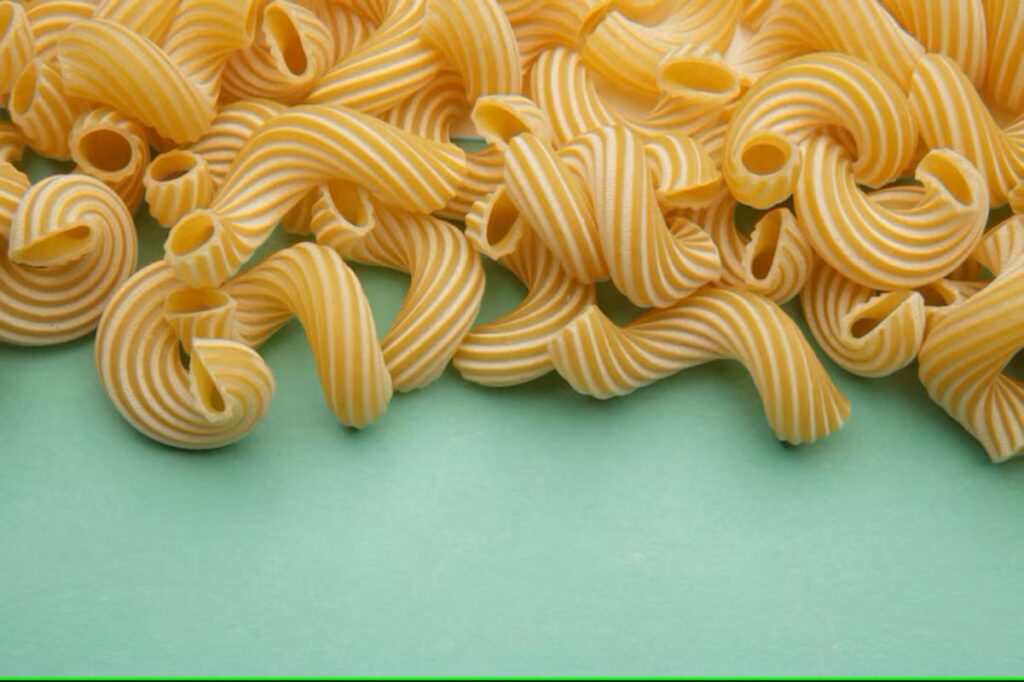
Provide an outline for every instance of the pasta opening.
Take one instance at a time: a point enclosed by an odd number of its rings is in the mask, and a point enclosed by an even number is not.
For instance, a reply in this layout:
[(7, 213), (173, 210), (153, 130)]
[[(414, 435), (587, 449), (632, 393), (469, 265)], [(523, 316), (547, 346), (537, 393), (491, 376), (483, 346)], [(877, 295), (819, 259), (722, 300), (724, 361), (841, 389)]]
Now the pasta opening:
[(211, 216), (204, 212), (198, 212), (187, 216), (175, 226), (171, 233), (167, 246), (168, 251), (173, 255), (182, 256), (200, 248), (213, 238), (215, 230), (215, 225)]
[(1019, 383), (1024, 381), (1024, 351), (1019, 351), (1012, 356), (1002, 370), (1002, 374)]
[(17, 260), (25, 264), (38, 266), (57, 265), (66, 263), (78, 257), (91, 246), (93, 235), (93, 229), (86, 225), (75, 225), (48, 235), (19, 250), (15, 255)]
[(286, 67), (290, 73), (297, 76), (305, 73), (308, 67), (308, 57), (302, 42), (301, 36), (290, 15), (280, 5), (270, 5), (265, 9), (264, 20), (265, 29), (270, 39), (277, 47)]
[(530, 131), (530, 127), (513, 111), (494, 100), (480, 100), (475, 107), (472, 117), (479, 133), (487, 139), (499, 139), (506, 143), (516, 136)]
[(886, 319), (906, 301), (912, 292), (905, 291), (899, 293), (895, 292), (891, 294), (878, 296), (866, 303), (858, 312), (850, 327), (850, 333), (856, 339), (864, 338), (884, 323)]
[(759, 136), (749, 142), (742, 153), (742, 162), (745, 168), (752, 173), (759, 175), (769, 175), (777, 173), (782, 170), (791, 159), (791, 152), (790, 147), (772, 136)]
[(944, 307), (953, 304), (955, 301), (953, 294), (948, 288), (936, 286), (935, 284), (929, 284), (917, 289), (918, 293), (923, 297), (925, 305), (931, 307)]
[(25, 114), (30, 110), (36, 95), (39, 77), (39, 70), (37, 65), (34, 61), (27, 64), (18, 78), (11, 93), (9, 103), (10, 109), (16, 114)]
[(214, 413), (221, 413), (225, 411), (225, 402), (221, 393), (214, 383), (206, 367), (198, 355), (192, 355), (190, 363), (190, 370), (198, 398), (205, 409)]
[(84, 134), (79, 143), (79, 148), (85, 162), (100, 171), (109, 172), (118, 172), (129, 166), (133, 155), (132, 146), (123, 134), (109, 129), (97, 129)]
[(332, 182), (327, 184), (327, 190), (332, 204), (344, 220), (353, 226), (360, 227), (368, 225), (370, 221), (369, 210), (360, 193), (359, 187), (352, 183), (346, 182)]
[(735, 75), (728, 67), (710, 60), (686, 57), (676, 61), (670, 61), (663, 66), (660, 76), (660, 85), (664, 91), (675, 94), (693, 93), (706, 96), (727, 97), (739, 91), (739, 85)]
[(922, 161), (919, 170), (930, 176), (943, 187), (945, 191), (959, 203), (966, 206), (971, 205), (974, 199), (974, 194), (964, 174), (953, 158), (948, 153), (929, 153)]
[(148, 172), (153, 181), (160, 182), (170, 182), (185, 176), (195, 168), (197, 164), (196, 157), (192, 152), (183, 150), (176, 150), (159, 155), (150, 165)]
[(754, 252), (750, 267), (752, 276), (758, 280), (765, 280), (769, 275), (775, 260), (781, 234), (784, 214), (782, 210), (775, 210), (765, 215), (757, 224), (754, 242)]
[(489, 214), (486, 229), (486, 237), (489, 244), (496, 246), (508, 237), (520, 216), (519, 212), (506, 192), (500, 191), (495, 198)]
[(184, 288), (168, 295), (165, 301), (165, 314), (172, 315), (186, 315), (212, 311), (228, 306), (231, 301), (230, 297), (224, 292), (214, 289), (202, 289)]

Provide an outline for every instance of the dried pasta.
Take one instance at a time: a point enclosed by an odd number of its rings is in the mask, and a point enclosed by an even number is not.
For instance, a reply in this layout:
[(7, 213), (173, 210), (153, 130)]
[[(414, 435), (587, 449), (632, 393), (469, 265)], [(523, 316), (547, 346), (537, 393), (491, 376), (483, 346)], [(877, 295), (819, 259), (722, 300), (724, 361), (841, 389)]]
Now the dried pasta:
[(22, 71), (35, 56), (35, 45), (30, 23), (24, 7), (20, 4), (6, 0), (0, 4), (0, 95), (6, 95), (10, 93)]
[(0, 122), (0, 163), (5, 162), (13, 162), (21, 159), (25, 149), (26, 141), (20, 131), (12, 124), (5, 122)]
[(987, 35), (989, 43), (989, 61), (985, 80), (986, 92), (996, 105), (1017, 114), (1024, 112), (1024, 75), (1020, 66), (1024, 58), (1024, 5), (1016, 0), (983, 0), (987, 22)]
[(27, 4), (26, 12), (33, 34), (36, 56), (45, 59), (56, 58), (59, 38), (64, 30), (72, 24), (92, 17), (97, 8), (97, 0), (32, 0)]
[(139, 35), (160, 44), (164, 41), (179, 9), (179, 0), (100, 0), (91, 18), (108, 20), (119, 24)]
[(54, 64), (37, 58), (31, 62), (21, 71), (10, 97), (8, 108), (12, 120), (32, 148), (40, 154), (57, 159), (70, 159), (69, 139), (72, 127), (79, 116), (87, 110), (87, 104), (79, 98), (69, 95), (64, 85), (61, 74)]
[(150, 159), (150, 150), (145, 130), (136, 122), (112, 109), (101, 107), (88, 111), (79, 117), (71, 131), (69, 141), (70, 155), (76, 164), (76, 170), (101, 180), (121, 197), (130, 213), (134, 214), (140, 205), (143, 197), (143, 177)]
[(209, 206), (212, 201), (215, 189), (212, 175), (204, 158), (193, 151), (185, 150), (174, 150), (161, 155), (146, 168), (143, 181), (145, 189), (145, 197), (150, 213), (159, 224), (165, 227), (171, 227), (192, 211)]
[(988, 44), (989, 39), (984, 6), (985, 0), (949, 0), (939, 3), (916, 0), (880, 0), (884, 6), (906, 30), (918, 40), (928, 52), (942, 53), (954, 59), (978, 87), (985, 81), (989, 55)]

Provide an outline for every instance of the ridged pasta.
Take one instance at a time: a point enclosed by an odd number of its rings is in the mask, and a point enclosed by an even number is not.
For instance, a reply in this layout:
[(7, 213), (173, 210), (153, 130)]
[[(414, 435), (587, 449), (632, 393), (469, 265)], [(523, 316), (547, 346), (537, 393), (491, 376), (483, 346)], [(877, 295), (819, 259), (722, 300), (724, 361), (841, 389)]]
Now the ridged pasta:
[(250, 99), (265, 98), (284, 103), (298, 102), (306, 97), (329, 67), (333, 65), (333, 36), (315, 13), (289, 0), (269, 0), (262, 8), (260, 24), (254, 44), (231, 55), (224, 70), (222, 85), (223, 96), (232, 99)]
[(739, 205), (728, 192), (724, 192), (707, 208), (688, 213), (690, 217), (707, 231), (718, 248), (722, 263), (722, 278), (724, 283), (763, 296), (781, 304), (793, 298), (802, 290), (816, 261), (816, 257), (793, 213), (787, 208), (777, 208), (759, 219), (748, 237), (736, 227), (736, 212)]
[(231, 103), (222, 107), (203, 136), (189, 149), (203, 159), (209, 168), (215, 188), (221, 185), (238, 153), (253, 135), (258, 130), (267, 122), (284, 111), (285, 106), (266, 100), (256, 100)]
[(306, 0), (306, 4), (315, 11), (330, 33), (334, 49), (330, 62), (331, 66), (337, 64), (346, 58), (356, 49), (369, 38), (374, 29), (374, 25), (354, 11), (343, 4), (339, 4), (331, 0)]
[(474, 204), (465, 217), (465, 234), (480, 253), (493, 260), (500, 260), (516, 251), (520, 242), (526, 233), (531, 231), (531, 227), (525, 220), (512, 200), (507, 187), (502, 183), (490, 194)]
[(469, 100), (473, 102), (486, 95), (518, 95), (522, 90), (522, 67), (516, 39), (511, 24), (497, 0), (425, 0), (426, 11), (422, 29), (423, 38), (441, 51), (456, 68), (463, 80)]
[(917, 0), (880, 0), (885, 7), (907, 31), (919, 41), (927, 51), (942, 53), (954, 59), (978, 87), (984, 82), (988, 63), (988, 34), (983, 0), (946, 0), (940, 3)]
[(733, 115), (725, 141), (723, 173), (735, 197), (743, 203), (759, 208), (768, 208), (785, 200), (792, 194), (800, 174), (801, 162), (800, 148), (815, 132), (831, 127), (843, 129), (852, 141), (854, 157), (852, 171), (855, 181), (874, 188), (895, 180), (907, 166), (917, 144), (917, 129), (905, 96), (896, 83), (879, 70), (856, 58), (836, 53), (821, 53), (792, 60), (773, 71), (748, 92)]
[(743, 5), (744, 5), (743, 12), (741, 19), (741, 23), (753, 30), (760, 28), (764, 21), (775, 0), (744, 0)]
[(29, 188), (27, 180), (8, 164), (0, 169), (0, 191), (9, 197), (24, 192), (9, 224), (3, 226), (3, 246), (0, 250), (0, 297), (5, 303), (0, 309), (0, 341), (19, 345), (34, 346), (58, 344), (86, 335), (95, 328), (109, 298), (134, 271), (136, 262), (136, 237), (134, 223), (120, 198), (100, 181), (79, 173), (50, 177)]
[(987, 35), (989, 46), (989, 60), (986, 77), (986, 92), (997, 105), (1016, 114), (1024, 113), (1024, 73), (1021, 68), (1021, 64), (1024, 59), (1024, 5), (1017, 0), (983, 0), (987, 19)]
[(1002, 130), (969, 80), (951, 58), (933, 53), (921, 59), (915, 71), (909, 94), (911, 106), (925, 142), (932, 148), (946, 147), (957, 151), (977, 167), (988, 184), (991, 203), (996, 206), (1006, 201), (1008, 193), (1015, 185), (1024, 180), (1024, 119)]
[(452, 200), (438, 213), (439, 217), (454, 220), (464, 220), (475, 204), (494, 192), (503, 181), (504, 167), (504, 152), (497, 145), (491, 144), (476, 152), (467, 154), (467, 170), (462, 182)]
[[(274, 377), (257, 352), (230, 337), (236, 302), (218, 290), (192, 290), (179, 283), (166, 265), (159, 261), (139, 271), (117, 291), (103, 315), (96, 336), (95, 359), (100, 381), (112, 402), (127, 422), (147, 437), (173, 447), (198, 450), (218, 448), (243, 438), (263, 418), (274, 393)], [(202, 337), (179, 339), (177, 329), (190, 329), (197, 318), (203, 319)], [(187, 370), (181, 362), (180, 347), (189, 347), (190, 361)]]
[(163, 42), (174, 20), (180, 4), (178, 0), (101, 0), (91, 18), (109, 20), (120, 24), (133, 32), (158, 44)]
[(10, 93), (23, 69), (35, 56), (35, 47), (31, 27), (24, 7), (19, 4), (6, 0), (0, 3), (0, 96)]
[(508, 16), (516, 37), (522, 63), (525, 68), (532, 64), (539, 54), (545, 50), (557, 46), (576, 48), (579, 42), (581, 29), (591, 12), (591, 0), (532, 0), (528, 3), (513, 6), (509, 4), (519, 0), (499, 0)]
[[(611, 278), (619, 290), (636, 305), (642, 307), (664, 307), (680, 300), (707, 283), (717, 280), (721, 271), (720, 259), (713, 242), (702, 230), (684, 222), (675, 224), (671, 231), (658, 205), (652, 169), (640, 137), (623, 127), (606, 127), (577, 139), (566, 150), (589, 183), (592, 192), (600, 241)], [(695, 181), (702, 183), (705, 178), (698, 176)]]
[(85, 102), (67, 93), (62, 81), (61, 73), (52, 63), (36, 58), (21, 71), (10, 97), (8, 108), (12, 120), (32, 148), (41, 155), (57, 159), (68, 159), (70, 155), (69, 140), (71, 130), (79, 115), (87, 109)]
[(1014, 213), (1024, 213), (1024, 181), (1009, 193), (1009, 203)]
[(145, 196), (150, 213), (159, 224), (165, 227), (171, 227), (193, 210), (208, 207), (213, 199), (215, 190), (214, 183), (209, 167), (203, 157), (190, 150), (174, 150), (161, 155), (145, 168), (144, 178)]
[(466, 336), (454, 359), (454, 365), (466, 380), (483, 386), (500, 387), (523, 384), (543, 376), (554, 369), (547, 348), (550, 339), (597, 300), (594, 286), (581, 283), (569, 276), (535, 235), (528, 231), (513, 252), (501, 261), (527, 287), (527, 294), (516, 309), (492, 322), (477, 326)]
[(13, 162), (21, 159), (23, 155), (26, 144), (26, 140), (19, 130), (12, 123), (0, 122), (0, 163), (7, 162)]
[(916, 357), (924, 340), (926, 325), (925, 299), (918, 293), (904, 289), (881, 293), (850, 280), (823, 262), (819, 261), (800, 295), (804, 317), (814, 337), (823, 350), (838, 364), (849, 372), (866, 377), (887, 376), (910, 364)]
[(930, 322), (927, 336), (919, 354), (919, 375), (930, 396), (982, 444), (993, 462), (1001, 462), (1018, 455), (1024, 448), (1024, 388), (1019, 381), (1003, 373), (1006, 366), (1024, 344), (1024, 308), (1019, 304), (1024, 293), (1024, 270), (1022, 256), (1024, 244), (1024, 220), (1018, 215), (989, 232), (979, 248), (979, 254), (996, 277), (988, 286), (962, 303), (944, 308)]
[(147, 134), (140, 124), (112, 109), (101, 107), (89, 111), (79, 117), (71, 131), (69, 142), (70, 155), (77, 165), (76, 171), (95, 177), (103, 182), (120, 196), (130, 213), (134, 214), (140, 205), (143, 195), (143, 177), (150, 159), (150, 151)]
[(839, 429), (850, 415), (849, 402), (832, 382), (795, 323), (778, 306), (767, 299), (747, 292), (710, 286), (666, 309), (647, 311), (626, 327), (618, 327), (593, 305), (552, 339), (549, 349), (555, 368), (578, 392), (603, 399), (626, 395), (655, 381), (693, 366), (720, 359), (736, 359), (749, 370), (763, 401), (768, 421), (778, 439), (795, 444), (812, 442)]
[(387, 122), (410, 133), (439, 142), (446, 142), (450, 140), (453, 126), (464, 117), (469, 108), (462, 79), (455, 71), (445, 69), (419, 91), (388, 112), (384, 117)]
[(225, 285), (223, 291), (237, 301), (236, 334), (248, 347), (258, 347), (293, 317), (297, 318), (305, 330), (313, 352), (326, 400), (341, 424), (361, 429), (376, 421), (386, 410), (392, 395), (392, 380), (385, 364), (371, 311), (358, 279), (337, 253), (330, 248), (308, 243), (302, 243), (276, 253), (260, 264)]
[(410, 274), (411, 281), (402, 307), (380, 346), (396, 391), (406, 392), (423, 388), (438, 378), (452, 359), (479, 312), (484, 291), (484, 272), (479, 257), (464, 235), (452, 225), (432, 217), (414, 214), (380, 204), (370, 205), (375, 221), (374, 227), (368, 231), (358, 226), (367, 220), (365, 194), (349, 185), (321, 186), (321, 198), (315, 209), (314, 230), (318, 242), (335, 249), (345, 258), (372, 265), (391, 268)]
[(667, 54), (659, 63), (655, 72), (657, 90), (669, 96), (700, 104), (715, 105), (727, 104), (740, 96), (743, 84), (742, 75), (725, 58), (721, 52), (703, 43), (687, 43)]
[(476, 99), (472, 111), (471, 118), (479, 134), (488, 142), (503, 149), (514, 136), (524, 133), (531, 133), (546, 143), (551, 143), (553, 139), (551, 124), (546, 114), (531, 99), (518, 95), (488, 95)]
[(241, 150), (209, 210), (188, 215), (173, 228), (167, 243), (167, 259), (179, 277), (195, 286), (216, 285), (231, 276), (266, 239), (276, 224), (310, 189), (327, 180), (348, 180), (362, 185), (384, 201), (414, 212), (428, 213), (443, 207), (455, 194), (466, 170), (465, 154), (455, 146), (436, 143), (410, 135), (375, 118), (337, 108), (310, 106), (287, 111), (263, 126)]
[[(827, 136), (819, 136), (805, 145), (802, 171), (795, 195), (796, 213), (817, 253), (844, 276), (865, 286), (884, 290), (917, 288), (942, 278), (954, 270), (968, 258), (980, 239), (988, 219), (989, 205), (986, 186), (978, 171), (958, 153), (943, 149), (931, 151), (918, 166), (916, 177), (924, 186), (882, 190), (874, 195), (866, 193), (857, 186), (849, 153), (839, 144)], [(900, 194), (898, 202), (885, 201), (894, 191)]]
[(45, 59), (55, 58), (61, 33), (71, 24), (90, 18), (96, 10), (97, 0), (31, 0), (27, 6), (27, 16), (32, 29), (36, 56)]

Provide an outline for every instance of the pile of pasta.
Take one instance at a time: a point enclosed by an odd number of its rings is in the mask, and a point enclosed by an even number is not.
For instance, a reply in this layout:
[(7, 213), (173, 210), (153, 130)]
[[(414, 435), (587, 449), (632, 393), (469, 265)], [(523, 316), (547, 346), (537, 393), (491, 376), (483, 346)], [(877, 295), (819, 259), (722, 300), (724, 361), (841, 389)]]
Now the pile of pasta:
[[(342, 425), (364, 428), (382, 417), (394, 393), (426, 388), (452, 364), (467, 381), (494, 387), (518, 385), (556, 371), (578, 392), (599, 398), (622, 396), (681, 370), (718, 359), (736, 359), (750, 371), (775, 436), (794, 444), (814, 441), (842, 427), (851, 408), (782, 304), (797, 298), (816, 344), (846, 372), (882, 377), (916, 362), (927, 392), (1000, 462), (1024, 450), (1024, 386), (1005, 371), (1024, 341), (1024, 6), (1020, 0), (290, 0), (7, 0), (0, 2), (0, 93), (11, 121), (0, 126), (0, 341), (24, 345), (58, 344), (96, 331), (95, 358), (102, 385), (126, 421), (151, 439), (179, 448), (216, 448), (244, 437), (265, 414), (274, 391), (273, 375), (258, 349), (293, 317), (301, 322), (312, 348), (326, 400)], [(412, 279), (404, 304), (388, 332), (379, 334), (352, 262), (399, 270)], [(485, 287), (484, 258), (499, 262), (521, 280), (527, 293), (514, 310), (487, 324), (476, 323)], [(168, 230), (164, 259), (137, 271), (133, 213), (142, 206)], [(74, 161), (74, 171), (31, 184), (16, 166), (26, 146), (42, 156)], [(645, 312), (623, 326), (598, 307), (595, 286), (605, 280)], [(277, 225), (306, 239), (250, 264)], [(467, 127), (487, 143), (472, 153), (452, 142)], [(754, 210), (753, 231), (739, 229), (737, 214)]]

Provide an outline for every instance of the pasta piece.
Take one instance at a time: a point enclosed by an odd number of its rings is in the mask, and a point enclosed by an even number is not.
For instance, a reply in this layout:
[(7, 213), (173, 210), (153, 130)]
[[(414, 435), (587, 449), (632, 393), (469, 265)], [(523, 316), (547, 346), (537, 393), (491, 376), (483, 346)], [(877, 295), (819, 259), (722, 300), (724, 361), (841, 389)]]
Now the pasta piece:
[(332, 37), (328, 29), (314, 13), (288, 0), (270, 0), (263, 7), (257, 39), (252, 46), (234, 53), (228, 61), (224, 71), (222, 87), (224, 96), (233, 99), (248, 99), (265, 98), (284, 103), (298, 102), (305, 98), (330, 66), (334, 65)]
[(1009, 193), (1009, 202), (1014, 213), (1024, 213), (1024, 181)]
[[(848, 152), (829, 137), (820, 136), (808, 143), (804, 152), (803, 169), (795, 196), (796, 212), (808, 238), (818, 254), (844, 276), (866, 287), (881, 289), (913, 289), (940, 279), (953, 271), (968, 258), (980, 239), (988, 219), (989, 206), (986, 187), (978, 171), (960, 155), (948, 150), (933, 150), (921, 161), (915, 176), (924, 186), (895, 190), (905, 197), (894, 205), (885, 200), (894, 190), (888, 188), (875, 195), (865, 193), (856, 185)], [(913, 198), (905, 202), (908, 192)]]
[(495, 191), (475, 204), (465, 218), (466, 226), (465, 234), (479, 252), (493, 260), (500, 260), (516, 251), (522, 238), (532, 228), (525, 221), (511, 198), (505, 185), (499, 185)]
[(989, 47), (989, 61), (986, 80), (986, 92), (995, 104), (1017, 114), (1024, 112), (1024, 75), (1020, 66), (1024, 58), (1024, 5), (1017, 0), (983, 0), (987, 19), (987, 35)]
[[(332, 184), (322, 188), (313, 223), (318, 243), (332, 247), (347, 259), (406, 272), (412, 279), (402, 307), (381, 345), (385, 362), (393, 380), (395, 390), (406, 392), (423, 388), (439, 378), (469, 331), (479, 311), (484, 291), (484, 271), (478, 255), (462, 232), (451, 225), (432, 217), (416, 215), (380, 204), (369, 204), (367, 194), (347, 184)], [(376, 221), (372, 230), (365, 230), (368, 206)]]
[(330, 62), (332, 66), (342, 61), (367, 40), (374, 30), (374, 26), (368, 21), (357, 13), (342, 5), (328, 0), (318, 0), (314, 9), (330, 33), (334, 50)]
[(849, 372), (866, 377), (887, 376), (909, 365), (916, 357), (924, 340), (926, 325), (925, 299), (921, 294), (905, 289), (881, 293), (850, 280), (823, 262), (819, 262), (800, 295), (804, 317), (814, 337), (823, 350), (838, 364)]
[(312, 223), (313, 209), (319, 199), (319, 189), (317, 188), (308, 192), (282, 219), (281, 226), (287, 232), (299, 235), (312, 234)]
[(6, 243), (9, 237), (11, 225), (16, 211), (31, 183), (26, 176), (9, 162), (2, 162), (0, 166), (0, 237), (4, 242), (4, 248), (0, 248), (0, 254), (6, 252)]
[(68, 94), (62, 83), (60, 72), (54, 65), (36, 58), (23, 69), (11, 94), (8, 107), (11, 118), (31, 147), (41, 155), (57, 159), (70, 159), (69, 137), (72, 128), (79, 115), (87, 109), (86, 104), (81, 100)]
[(919, 61), (910, 89), (910, 103), (925, 142), (932, 148), (947, 147), (960, 153), (978, 168), (988, 184), (990, 200), (993, 206), (1005, 203), (1009, 192), (1015, 185), (1024, 180), (1024, 118), (1005, 130), (1001, 129), (970, 82), (953, 60), (941, 55), (928, 55)]
[(708, 236), (695, 226), (680, 222), (670, 230), (658, 205), (651, 168), (641, 138), (623, 127), (606, 127), (577, 139), (566, 149), (573, 163), (582, 170), (592, 190), (600, 241), (612, 280), (620, 291), (636, 305), (642, 307), (665, 307), (684, 298), (704, 285), (719, 279), (721, 265), (717, 250)]
[(4, 122), (0, 122), (0, 164), (7, 162), (13, 162), (21, 159), (23, 155), (26, 144), (25, 139), (15, 126), (9, 123)]
[(988, 34), (983, 0), (948, 0), (942, 3), (926, 2), (919, 0), (881, 0), (885, 7), (907, 31), (920, 41), (927, 51), (942, 53), (954, 59), (977, 87), (985, 81), (985, 72), (988, 62)]
[(175, 17), (179, 4), (178, 0), (101, 0), (91, 18), (109, 20), (120, 24), (133, 32), (158, 44), (164, 41)]
[[(126, 421), (146, 437), (176, 448), (196, 450), (219, 448), (243, 438), (260, 420), (268, 408), (274, 392), (273, 375), (258, 353), (229, 337), (178, 338), (176, 332), (184, 318), (205, 317), (205, 334), (231, 327), (235, 304), (225, 293), (214, 290), (191, 290), (181, 284), (163, 262), (154, 263), (137, 273), (114, 295), (102, 318), (96, 337), (95, 355), (98, 374), (108, 396)], [(187, 344), (191, 354), (188, 370), (182, 364), (179, 348)]]
[(582, 284), (567, 274), (534, 234), (528, 231), (514, 251), (501, 262), (520, 279), (529, 292), (516, 309), (492, 322), (475, 327), (466, 337), (454, 359), (455, 367), (466, 380), (483, 386), (500, 387), (519, 385), (541, 377), (554, 369), (547, 348), (549, 340), (597, 299), (593, 285)]
[(814, 253), (794, 215), (788, 208), (777, 208), (759, 219), (748, 237), (736, 227), (736, 211), (739, 205), (728, 192), (723, 192), (710, 207), (688, 214), (695, 222), (705, 228), (718, 248), (722, 262), (722, 279), (726, 284), (763, 296), (781, 304), (793, 298), (803, 289), (816, 260)]
[(439, 73), (428, 85), (393, 109), (384, 117), (387, 122), (410, 133), (439, 142), (449, 142), (453, 126), (461, 120), (469, 109), (461, 77), (455, 71), (445, 70)]
[(197, 142), (191, 147), (191, 151), (204, 160), (209, 169), (215, 189), (221, 185), (237, 155), (245, 144), (265, 123), (284, 111), (285, 107), (279, 104), (264, 100), (238, 102), (226, 105), (217, 114), (209, 128)]
[(854, 158), (852, 170), (855, 181), (873, 188), (895, 180), (907, 165), (917, 145), (917, 130), (905, 97), (897, 84), (883, 73), (859, 59), (836, 53), (822, 53), (792, 60), (759, 81), (742, 101), (732, 118), (725, 141), (723, 173), (734, 195), (739, 201), (757, 208), (768, 208), (785, 200), (792, 194), (800, 174), (801, 160), (800, 147), (816, 132), (828, 127), (842, 128), (852, 139)]
[(518, 48), (511, 24), (497, 0), (425, 0), (426, 13), (422, 28), (422, 34), (425, 41), (440, 50), (456, 68), (462, 77), (470, 101), (474, 102), (485, 95), (518, 95), (522, 90), (522, 67)]
[(465, 219), (476, 203), (483, 200), (497, 189), (503, 183), (504, 165), (504, 153), (498, 146), (492, 144), (476, 152), (467, 154), (467, 169), (466, 174), (455, 196), (438, 214), (441, 218), (460, 221)]
[[(436, 49), (428, 45), (421, 36), (425, 0), (385, 0), (363, 14), (377, 21), (381, 9), (385, 9), (386, 16), (371, 36), (343, 60), (328, 71), (308, 98), (307, 103), (345, 106), (373, 115), (379, 115), (393, 108), (428, 84), (440, 70), (442, 61)], [(353, 10), (358, 11), (356, 3), (349, 3)]]
[(167, 260), (181, 279), (196, 286), (218, 285), (232, 275), (267, 238), (275, 225), (309, 190), (330, 179), (347, 180), (360, 184), (384, 201), (414, 212), (428, 213), (443, 207), (455, 194), (466, 170), (465, 153), (451, 145), (443, 145), (407, 134), (375, 118), (339, 108), (308, 106), (285, 112), (262, 127), (242, 149), (208, 211), (199, 211), (185, 217), (173, 228), (167, 243)]
[(35, 46), (30, 24), (23, 5), (6, 0), (0, 3), (0, 95), (6, 95), (10, 93), (23, 69), (32, 61), (35, 55)]
[(772, 7), (774, 0), (744, 0), (744, 7), (741, 22), (751, 29), (756, 30), (760, 28), (769, 14), (768, 10)]
[(503, 8), (508, 16), (513, 29), (524, 68), (532, 64), (543, 51), (558, 46), (574, 48), (578, 45), (581, 28), (591, 13), (591, 0), (532, 0), (529, 6), (519, 6), (511, 7), (509, 3), (518, 0), (500, 0)]
[(742, 78), (738, 71), (729, 63), (720, 52), (703, 43), (687, 43), (667, 54), (659, 63), (656, 70), (656, 86), (658, 91), (672, 97), (700, 104), (722, 105), (731, 102), (741, 95)]
[(262, 263), (226, 284), (222, 290), (237, 301), (236, 332), (249, 347), (259, 347), (293, 316), (299, 319), (310, 342), (327, 402), (341, 423), (349, 427), (363, 428), (379, 419), (386, 410), (392, 395), (392, 384), (378, 340), (371, 311), (358, 279), (337, 253), (326, 247), (308, 243), (302, 243), (276, 253)]
[(1018, 215), (989, 232), (979, 248), (979, 254), (996, 277), (988, 286), (962, 303), (944, 308), (933, 318), (919, 356), (919, 375), (930, 396), (982, 444), (993, 462), (1001, 462), (1018, 455), (1024, 448), (1024, 388), (1019, 381), (1004, 374), (1005, 367), (1024, 344), (1024, 308), (1019, 304), (1024, 291), (1024, 270), (1021, 266), (1024, 220)]
[(664, 208), (696, 208), (710, 204), (719, 193), (722, 177), (714, 161), (700, 143), (684, 134), (668, 135), (647, 135), (644, 151), (655, 180), (655, 191), (659, 204)]
[(193, 151), (183, 150), (177, 150), (163, 153), (146, 168), (144, 177), (145, 195), (150, 213), (159, 224), (165, 227), (171, 227), (192, 211), (210, 206), (214, 195), (214, 184), (210, 170), (204, 159)]
[(134, 214), (141, 203), (143, 192), (143, 178), (151, 155), (145, 130), (136, 122), (109, 108), (102, 107), (86, 112), (77, 120), (71, 132), (69, 141), (70, 155), (77, 165), (76, 171), (95, 177), (103, 182), (120, 196), (130, 213)]
[(36, 57), (48, 60), (56, 57), (59, 38), (65, 29), (73, 23), (90, 18), (96, 10), (97, 0), (30, 0), (25, 11), (33, 33)]
[(120, 198), (101, 181), (79, 174), (51, 176), (28, 189), (27, 181), (8, 165), (3, 171), (4, 193), (19, 185), (25, 193), (12, 217), (0, 254), (0, 297), (5, 303), (0, 309), (0, 341), (24, 346), (39, 346), (63, 343), (89, 333), (95, 328), (109, 298), (134, 271), (136, 262), (136, 236), (134, 223)]
[(736, 359), (748, 368), (762, 398), (769, 424), (779, 439), (794, 444), (812, 442), (839, 429), (850, 415), (849, 402), (832, 382), (795, 323), (776, 304), (752, 293), (711, 286), (666, 309), (648, 311), (625, 327), (618, 327), (593, 305), (552, 339), (549, 347), (554, 367), (580, 393), (604, 399), (628, 394), (644, 386), (685, 369), (719, 359)]
[(479, 134), (488, 142), (504, 149), (512, 138), (519, 134), (530, 133), (538, 137), (545, 143), (550, 144), (553, 138), (553, 133), (550, 121), (545, 113), (530, 99), (516, 95), (506, 95), (496, 96), (490, 95), (476, 99), (472, 112), (472, 120)]

